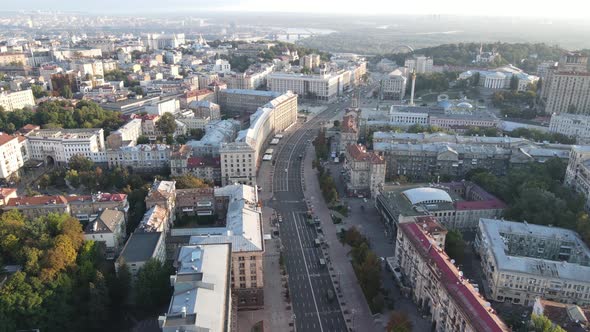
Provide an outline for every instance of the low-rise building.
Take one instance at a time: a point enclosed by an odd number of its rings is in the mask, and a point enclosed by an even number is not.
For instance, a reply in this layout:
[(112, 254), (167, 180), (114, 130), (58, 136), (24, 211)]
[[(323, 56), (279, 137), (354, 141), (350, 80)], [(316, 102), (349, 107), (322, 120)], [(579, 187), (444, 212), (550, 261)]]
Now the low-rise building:
[(101, 211), (108, 209), (118, 211), (123, 213), (126, 219), (129, 208), (129, 206), (126, 194), (116, 193), (113, 194), (109, 193), (99, 192), (91, 195), (71, 195), (65, 197), (69, 205), (71, 215), (82, 221), (91, 221), (98, 217)]
[(386, 164), (383, 158), (375, 153), (367, 151), (365, 147), (359, 144), (348, 145), (346, 152), (346, 161), (345, 168), (347, 171), (348, 181), (346, 182), (348, 194), (354, 196), (362, 194), (367, 196), (374, 197), (378, 194), (381, 187), (385, 182)]
[(151, 232), (159, 232), (166, 233), (170, 229), (171, 225), (171, 215), (167, 209), (162, 205), (156, 204), (148, 209), (137, 227), (136, 231)]
[(340, 153), (344, 153), (349, 145), (354, 145), (358, 142), (359, 138), (359, 131), (358, 116), (357, 112), (353, 111), (346, 114), (343, 118), (340, 131), (339, 143), (340, 149)]
[(0, 178), (5, 180), (17, 177), (21, 168), (28, 159), (28, 153), (25, 138), (21, 136), (15, 136), (0, 132)]
[(10, 198), (7, 203), (3, 207), (3, 211), (18, 210), (21, 214), (30, 219), (34, 219), (38, 217), (45, 216), (51, 213), (56, 213), (61, 214), (65, 213), (70, 214), (70, 207), (65, 197), (60, 195), (54, 196), (44, 196), (22, 197)]
[(236, 314), (232, 299), (231, 288), (231, 243), (181, 247), (175, 262), (176, 274), (170, 277), (170, 281), (174, 291), (166, 314), (159, 317), (159, 325), (163, 332), (192, 331), (227, 332), (236, 331)]
[(122, 264), (126, 264), (131, 272), (132, 276), (136, 277), (138, 272), (145, 263), (151, 259), (154, 259), (164, 263), (166, 258), (165, 241), (165, 234), (162, 232), (150, 232), (136, 231), (130, 236), (115, 263), (117, 273)]
[(15, 188), (0, 188), (0, 207), (7, 204), (9, 200), (13, 198), (17, 198), (17, 189)]
[(410, 291), (414, 301), (433, 324), (433, 330), (438, 332), (449, 331), (464, 331), (468, 332), (493, 331), (511, 331), (495, 313), (490, 304), (482, 297), (477, 289), (465, 279), (463, 275), (429, 232), (429, 227), (419, 223), (411, 222), (409, 223), (401, 224), (397, 232), (395, 255), (393, 262), (394, 268), (399, 268), (402, 276), (401, 280), (402, 288)]
[(171, 150), (170, 146), (162, 144), (140, 144), (133, 146), (124, 146), (117, 149), (110, 149), (106, 151), (108, 166), (110, 168), (120, 167), (125, 168), (129, 168), (139, 172), (158, 172), (167, 169), (170, 165), (170, 156)]
[(110, 149), (116, 149), (125, 146), (132, 146), (136, 145), (138, 139), (142, 134), (142, 119), (133, 119), (121, 127), (117, 130), (111, 133), (107, 138), (107, 144)]
[(125, 214), (121, 211), (106, 209), (93, 221), (89, 222), (84, 229), (84, 236), (85, 240), (90, 241), (90, 240), (104, 244), (105, 248), (105, 255), (107, 259), (113, 259), (117, 256), (123, 245), (126, 235), (126, 229)]
[(149, 209), (157, 205), (164, 207), (168, 212), (169, 218), (170, 216), (172, 223), (175, 218), (174, 216), (176, 200), (176, 181), (169, 181), (155, 180), (147, 195), (145, 199), (146, 208)]
[(107, 156), (104, 135), (104, 130), (101, 128), (93, 129), (43, 129), (30, 132), (27, 137), (30, 155), (30, 159), (43, 161), (49, 165), (57, 165), (62, 166), (68, 164), (71, 157), (78, 155), (84, 156), (96, 163), (107, 163)]
[(191, 189), (178, 189), (176, 193), (176, 214), (186, 215), (209, 216), (216, 214), (218, 208), (217, 206), (213, 188), (195, 188)]
[(534, 303), (532, 313), (532, 315), (543, 316), (547, 317), (552, 323), (562, 328), (568, 332), (585, 332), (590, 330), (590, 307), (583, 307), (573, 304), (567, 304), (546, 300), (541, 298), (537, 298)]
[(572, 231), (556, 227), (535, 225), (524, 222), (518, 222), (481, 218), (474, 244), (481, 258), (482, 269), (489, 289), (489, 295), (492, 300), (529, 306), (533, 306), (538, 297), (563, 303), (586, 305), (590, 304), (590, 251), (578, 234)]

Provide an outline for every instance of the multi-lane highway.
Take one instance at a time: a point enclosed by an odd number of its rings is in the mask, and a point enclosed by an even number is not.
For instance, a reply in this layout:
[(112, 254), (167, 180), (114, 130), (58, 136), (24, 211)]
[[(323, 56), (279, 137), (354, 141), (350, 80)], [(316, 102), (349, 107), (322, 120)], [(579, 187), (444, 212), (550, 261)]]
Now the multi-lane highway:
[(302, 162), (306, 148), (310, 145), (317, 134), (321, 122), (328, 120), (333, 117), (344, 108), (344, 104), (329, 104), (327, 109), (306, 123), (299, 123), (295, 124), (275, 158), (276, 162), (274, 167), (273, 182), (274, 197), (271, 204), (277, 213), (281, 216), (280, 233), (288, 276), (290, 295), (292, 301), (295, 318), (296, 331), (318, 331), (322, 332), (347, 331), (346, 323), (337, 299), (327, 266), (319, 259), (326, 260), (320, 248), (316, 246), (315, 239), (319, 236), (315, 226), (306, 223), (307, 209), (302, 186)]

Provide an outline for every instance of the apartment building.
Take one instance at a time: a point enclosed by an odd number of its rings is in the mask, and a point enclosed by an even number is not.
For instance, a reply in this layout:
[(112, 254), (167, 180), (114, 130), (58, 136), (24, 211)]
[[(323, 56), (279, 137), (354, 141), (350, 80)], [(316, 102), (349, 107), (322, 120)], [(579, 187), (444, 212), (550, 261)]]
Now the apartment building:
[(35, 106), (35, 101), (31, 88), (26, 90), (16, 91), (11, 92), (9, 91), (0, 91), (0, 107), (6, 112), (13, 112), (14, 110), (28, 108)]
[(558, 133), (570, 137), (576, 138), (578, 143), (586, 143), (590, 141), (590, 116), (581, 114), (559, 113), (561, 114), (554, 113), (551, 117), (549, 128), (550, 132)]
[(321, 55), (315, 54), (311, 54), (300, 57), (299, 62), (300, 60), (300, 66), (304, 68), (308, 68), (308, 69), (312, 70), (318, 67), (319, 67), (321, 61), (320, 56)]
[(66, 196), (65, 198), (69, 205), (69, 208), (71, 215), (84, 222), (92, 221), (96, 219), (102, 211), (107, 209), (121, 212), (126, 219), (129, 208), (128, 198), (126, 194), (118, 193), (113, 193), (99, 192), (91, 195), (74, 195)]
[[(433, 228), (423, 223), (411, 222), (400, 225), (397, 234), (393, 267), (399, 267), (402, 275), (401, 282), (403, 288), (411, 291), (412, 299), (432, 323), (432, 330), (437, 332), (452, 331), (479, 332), (511, 331), (498, 316), (476, 288), (465, 279), (463, 275), (429, 232)], [(442, 232), (436, 232), (439, 237)]]
[(358, 122), (359, 114), (355, 111), (351, 111), (346, 114), (343, 118), (341, 125), (339, 141), (339, 145), (340, 153), (344, 153), (349, 145), (354, 145), (358, 142), (359, 136), (359, 126)]
[(132, 119), (117, 130), (111, 133), (107, 138), (107, 146), (111, 149), (116, 149), (125, 146), (132, 146), (136, 145), (138, 137), (142, 135), (142, 119)]
[(170, 303), (166, 313), (158, 319), (162, 332), (193, 331), (228, 332), (237, 331), (237, 314), (233, 304), (231, 290), (231, 243), (192, 246), (182, 246), (173, 263), (177, 273), (170, 278), (171, 285), (174, 289)]
[(167, 211), (167, 213), (173, 224), (175, 218), (176, 190), (176, 181), (167, 181), (155, 180), (147, 195), (145, 199), (147, 209), (151, 209), (152, 207), (159, 206), (164, 207)]
[(567, 166), (564, 180), (564, 184), (570, 187), (580, 194), (585, 198), (585, 210), (590, 212), (590, 146), (573, 146), (569, 157), (568, 166)]
[(0, 132), (0, 178), (5, 180), (19, 176), (19, 170), (29, 158), (25, 138), (21, 136), (13, 136)]
[(156, 50), (169, 48), (173, 49), (177, 48), (181, 45), (185, 44), (185, 34), (181, 33), (175, 34), (176, 33), (166, 34), (162, 34), (155, 33), (151, 34), (147, 34), (142, 37), (143, 44), (147, 49), (152, 50)]
[(70, 206), (64, 196), (57, 195), (55, 196), (44, 196), (22, 197), (10, 198), (6, 204), (2, 208), (4, 211), (17, 210), (23, 215), (29, 219), (33, 219), (53, 213), (63, 214), (64, 213), (70, 214)]
[(257, 112), (250, 116), (250, 127), (239, 132), (235, 141), (230, 143), (223, 143), (220, 149), (222, 184), (241, 183), (252, 185), (256, 184), (257, 167), (267, 140), (270, 136), (283, 131), (293, 124), (297, 122), (297, 96), (289, 91), (258, 108)]
[(55, 164), (61, 166), (69, 163), (70, 158), (76, 155), (81, 155), (91, 160), (96, 163), (107, 163), (107, 156), (104, 137), (104, 131), (101, 127), (93, 129), (43, 129), (30, 132), (27, 137), (27, 143), (29, 147), (30, 159), (43, 161), (51, 165)]
[(25, 54), (23, 53), (11, 53), (3, 52), (1, 53), (0, 54), (0, 66), (3, 66), (24, 65), (27, 63)]
[(350, 82), (345, 82), (343, 75), (344, 71), (337, 73), (332, 73), (316, 75), (307, 75), (291, 73), (274, 72), (268, 75), (267, 80), (269, 90), (283, 93), (290, 91), (304, 98), (331, 101), (342, 94), (345, 87), (345, 83), (349, 84)]
[(205, 135), (199, 140), (194, 140), (188, 141), (186, 145), (190, 146), (194, 157), (211, 157), (215, 158), (219, 157), (221, 145), (235, 140), (240, 126), (240, 122), (233, 120), (216, 120), (208, 123), (205, 127)]
[(359, 144), (347, 145), (346, 155), (346, 162), (344, 167), (347, 172), (347, 181), (346, 185), (348, 194), (352, 196), (356, 196), (362, 194), (367, 196), (374, 197), (378, 194), (381, 187), (385, 182), (386, 164), (383, 158), (375, 153), (367, 151), (365, 147)]
[(211, 216), (218, 213), (220, 209), (218, 206), (215, 196), (213, 188), (194, 188), (190, 189), (176, 189), (176, 215), (184, 215)]
[(588, 56), (578, 53), (566, 53), (561, 56), (557, 68), (550, 69), (547, 75), (547, 81), (544, 85), (543, 90), (543, 95), (546, 96), (546, 105), (545, 110), (547, 114), (560, 113), (590, 114), (590, 73), (587, 69)]
[(215, 188), (214, 192), (218, 215), (225, 216), (225, 227), (193, 228), (173, 228), (170, 233), (171, 238), (168, 244), (168, 253), (172, 254), (178, 251), (182, 245), (201, 245), (227, 243), (231, 243), (231, 286), (238, 299), (238, 309), (256, 309), (264, 306), (264, 298), (263, 261), (264, 247), (261, 210), (258, 200), (256, 188), (245, 185), (230, 185), (219, 188)]
[(557, 302), (582, 305), (590, 305), (590, 252), (577, 233), (562, 228), (529, 224), (525, 222), (519, 222), (481, 218), (474, 244), (481, 258), (482, 269), (489, 288), (490, 296), (494, 301), (505, 302), (527, 306), (533, 306), (538, 297)]
[(169, 145), (159, 144), (139, 144), (134, 146), (123, 146), (117, 149), (110, 149), (106, 151), (108, 167), (111, 168), (119, 167), (132, 169), (139, 172), (157, 172), (166, 169), (170, 166), (170, 157), (171, 149)]
[(281, 95), (282, 94), (272, 91), (265, 91), (241, 89), (226, 89), (218, 91), (217, 95), (217, 102), (223, 111), (235, 115), (248, 115), (256, 112), (260, 106), (264, 105)]
[(136, 277), (139, 271), (149, 259), (154, 259), (164, 263), (166, 259), (165, 240), (165, 233), (161, 232), (155, 232), (135, 231), (130, 236), (123, 248), (119, 256), (115, 262), (115, 267), (117, 274), (122, 264), (126, 264), (127, 265), (132, 276)]

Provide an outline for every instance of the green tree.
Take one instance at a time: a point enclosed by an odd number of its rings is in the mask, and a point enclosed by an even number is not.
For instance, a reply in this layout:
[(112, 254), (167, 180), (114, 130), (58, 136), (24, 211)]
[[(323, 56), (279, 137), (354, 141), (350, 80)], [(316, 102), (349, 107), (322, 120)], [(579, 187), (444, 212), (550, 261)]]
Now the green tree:
[(447, 234), (445, 242), (445, 252), (453, 259), (458, 262), (460, 262), (463, 260), (465, 245), (462, 235), (459, 231), (455, 230), (450, 230)]
[(137, 140), (137, 144), (149, 144), (150, 142), (149, 137), (148, 137), (144, 135), (140, 135)]
[(162, 131), (166, 135), (175, 133), (176, 127), (177, 127), (174, 116), (170, 113), (165, 113), (165, 114), (161, 116), (157, 124), (158, 129)]
[(150, 259), (142, 266), (138, 272), (137, 279), (135, 283), (136, 295), (136, 304), (141, 307), (147, 310), (154, 310), (159, 308), (159, 306), (169, 301), (171, 290), (169, 280), (170, 270), (159, 261), (154, 259)]
[(386, 330), (388, 332), (412, 332), (413, 325), (406, 312), (398, 311), (393, 311), (390, 315), (387, 325)]
[(61, 96), (64, 98), (68, 99), (72, 99), (73, 98), (73, 94), (71, 89), (69, 85), (65, 85), (67, 86), (64, 86), (61, 92)]
[(550, 320), (546, 316), (540, 315), (532, 314), (530, 326), (531, 328), (530, 332), (566, 332), (560, 326), (556, 325)]
[(117, 307), (122, 307), (128, 302), (131, 286), (131, 277), (132, 277), (127, 264), (123, 262), (119, 267), (118, 272), (109, 276), (108, 281), (108, 288), (109, 292), (110, 302)]
[(33, 91), (34, 98), (38, 99), (39, 98), (45, 97), (49, 95), (49, 92), (45, 90), (42, 86), (38, 85), (32, 85), (31, 87), (32, 93)]
[(173, 180), (176, 181), (176, 189), (186, 189), (199, 188), (203, 188), (212, 187), (209, 183), (202, 179), (190, 174), (187, 174), (176, 177), (174, 177)]

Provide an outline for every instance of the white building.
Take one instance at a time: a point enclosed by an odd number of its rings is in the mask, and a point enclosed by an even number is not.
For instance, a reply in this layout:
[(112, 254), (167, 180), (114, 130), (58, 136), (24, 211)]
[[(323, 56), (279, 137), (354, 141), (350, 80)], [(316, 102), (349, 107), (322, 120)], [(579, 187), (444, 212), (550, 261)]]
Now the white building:
[(472, 77), (475, 73), (479, 73), (480, 76), (479, 81), (479, 85), (490, 89), (509, 89), (513, 75), (518, 80), (517, 91), (526, 91), (530, 85), (536, 83), (539, 78), (538, 76), (530, 75), (515, 66), (507, 65), (493, 70), (472, 70), (464, 72), (459, 75), (459, 79), (467, 79)]
[(404, 67), (408, 67), (408, 72), (414, 72), (422, 74), (427, 73), (433, 73), (433, 60), (431, 57), (427, 57), (423, 55), (415, 55), (411, 58), (405, 60)]
[(331, 101), (341, 94), (346, 86), (350, 84), (350, 75), (347, 83), (343, 72), (336, 74), (305, 75), (301, 74), (273, 72), (267, 76), (268, 87), (270, 91), (285, 93), (291, 91), (299, 95), (303, 98), (307, 98)]
[(157, 115), (161, 116), (166, 113), (171, 113), (173, 114), (180, 111), (180, 101), (175, 98), (171, 98), (173, 99), (162, 100), (152, 104), (145, 106), (145, 111), (149, 114)]
[(404, 75), (401, 70), (397, 69), (389, 74), (388, 78), (383, 80), (381, 85), (382, 93), (382, 98), (384, 99), (403, 100), (406, 93), (407, 78)]
[(483, 272), (488, 284), (492, 300), (502, 302), (509, 302), (526, 306), (533, 306), (536, 298), (541, 297), (558, 302), (585, 305), (590, 304), (590, 251), (578, 234), (570, 230), (554, 227), (529, 224), (525, 222), (518, 222), (480, 218), (475, 244), (480, 255)]
[(137, 171), (148, 172), (156, 172), (160, 170), (165, 169), (169, 166), (169, 160), (171, 151), (170, 146), (162, 144), (139, 144), (135, 146), (125, 146), (115, 149), (110, 149), (106, 151), (106, 159), (109, 168), (122, 167), (124, 168), (129, 167)]
[(117, 130), (111, 133), (107, 138), (107, 144), (110, 149), (115, 149), (121, 147), (121, 146), (136, 145), (138, 137), (142, 135), (142, 119), (132, 119)]
[(231, 245), (226, 243), (181, 247), (174, 264), (177, 272), (169, 279), (174, 290), (166, 315), (159, 317), (159, 325), (163, 332), (192, 331), (227, 332), (234, 331), (233, 327), (236, 323), (230, 287), (231, 257)]
[(573, 146), (571, 150), (564, 180), (564, 184), (572, 188), (585, 197), (585, 207), (586, 211), (590, 211), (590, 146)]
[(177, 48), (185, 43), (185, 33), (171, 34), (156, 34), (148, 34), (143, 37), (142, 40), (145, 47), (150, 50), (155, 50), (169, 48)]
[(106, 163), (107, 159), (103, 128), (94, 129), (46, 129), (36, 130), (29, 133), (27, 139), (30, 155), (30, 159), (43, 161), (49, 164), (53, 164), (62, 165), (67, 164), (72, 156), (79, 155), (86, 157), (96, 163)]
[(221, 59), (217, 59), (214, 64), (212, 68), (212, 71), (218, 73), (227, 73), (231, 72), (231, 67), (230, 63), (226, 60)]
[(25, 90), (12, 92), (0, 91), (0, 108), (7, 112), (11, 112), (15, 110), (35, 106), (35, 102), (32, 90), (29, 89)]
[(26, 147), (24, 137), (13, 136), (0, 132), (0, 179), (8, 179), (17, 175), (20, 169), (28, 159), (28, 155)]
[(566, 113), (556, 114), (554, 113), (551, 118), (549, 129), (550, 132), (560, 133), (567, 136), (576, 138), (578, 142), (586, 142), (590, 141), (590, 115), (572, 114)]
[(546, 80), (543, 85), (543, 96), (547, 98), (545, 111), (549, 114), (558, 113), (572, 113), (590, 115), (590, 74), (587, 69), (588, 56), (576, 53), (567, 53), (561, 57), (557, 68), (549, 70)]

